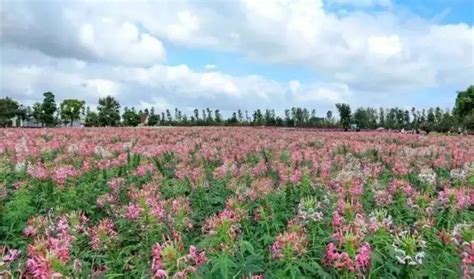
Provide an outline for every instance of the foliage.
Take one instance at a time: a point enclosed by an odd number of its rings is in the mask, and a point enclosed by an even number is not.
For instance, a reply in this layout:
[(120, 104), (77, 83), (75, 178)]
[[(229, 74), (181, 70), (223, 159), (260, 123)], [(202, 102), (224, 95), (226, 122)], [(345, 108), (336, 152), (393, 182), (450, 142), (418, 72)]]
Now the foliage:
[[(166, 125), (171, 126), (267, 126), (286, 127), (341, 128), (348, 130), (354, 123), (361, 129), (375, 129), (382, 127), (387, 129), (411, 131), (418, 133), (422, 130), (427, 132), (434, 131), (445, 133), (450, 132), (460, 132), (465, 128), (473, 127), (471, 113), (473, 109), (473, 85), (464, 91), (460, 91), (456, 100), (456, 105), (453, 111), (448, 109), (444, 110), (439, 107), (418, 110), (414, 107), (409, 110), (396, 107), (387, 108), (359, 107), (352, 114), (350, 104), (336, 104), (339, 114), (339, 120), (335, 119), (332, 111), (327, 111), (324, 117), (318, 117), (315, 109), (310, 110), (302, 107), (294, 107), (284, 110), (282, 117), (273, 109), (257, 109), (253, 112), (239, 110), (232, 112), (226, 119), (219, 109), (194, 109), (190, 116), (175, 107), (174, 111), (167, 109), (158, 114), (153, 107), (140, 110), (125, 108), (122, 113), (122, 123), (120, 123), (120, 105), (117, 99), (110, 96), (99, 99), (98, 113), (87, 109), (85, 117), (85, 126), (117, 126), (121, 124), (125, 126), (137, 126), (143, 121), (143, 125), (154, 126)], [(51, 127), (56, 122), (53, 115), (55, 110), (54, 95), (48, 91), (48, 97), (43, 104), (35, 103), (32, 108), (20, 105), (15, 111), (17, 116), (22, 119), (31, 119)], [(77, 120), (85, 104), (78, 100), (64, 100), (60, 109), (62, 121), (72, 123), (71, 119)], [(3, 126), (10, 123), (9, 118), (5, 118)], [(74, 108), (71, 114), (65, 106)], [(8, 99), (1, 99), (4, 103)], [(46, 106), (48, 112), (43, 110)]]
[(54, 93), (50, 92), (47, 92), (43, 93), (44, 98), (40, 108), (39, 116), (40, 122), (49, 127), (54, 126), (56, 123), (55, 119), (54, 114), (57, 110)]
[(454, 113), (461, 119), (463, 119), (469, 115), (474, 111), (474, 85), (470, 85), (467, 89), (463, 91), (459, 91), (456, 100), (455, 104)]
[(112, 96), (108, 96), (104, 98), (99, 98), (99, 104), (97, 108), (98, 110), (98, 119), (101, 126), (115, 126), (119, 123), (120, 119), (120, 115), (119, 112), (120, 106), (119, 102), (114, 98)]
[(371, 132), (310, 132), (297, 129), (215, 128), (130, 129), (126, 128), (43, 129), (4, 129), (0, 131), (0, 259), (0, 273), (13, 278), (99, 278), (125, 277), (136, 278), (472, 278), (473, 221), (474, 165), (472, 137), (439, 135), (427, 136)]
[(124, 108), (124, 113), (122, 114), (123, 124), (127, 126), (136, 126), (140, 124), (141, 122), (141, 112), (137, 112), (133, 106), (131, 109), (127, 109), (129, 108), (127, 107)]
[(61, 117), (64, 122), (69, 122), (71, 127), (73, 124), (74, 120), (79, 120), (81, 115), (84, 111), (85, 102), (75, 99), (65, 99), (60, 105), (60, 107)]
[(347, 130), (350, 126), (351, 122), (351, 110), (349, 105), (347, 104), (343, 104), (339, 103), (335, 105), (338, 110), (342, 127)]
[(93, 111), (90, 111), (89, 107), (88, 106), (86, 110), (85, 121), (85, 126), (90, 127), (96, 127), (100, 126), (99, 117), (97, 113)]
[(14, 100), (8, 97), (4, 98), (0, 98), (0, 127), (5, 127), (10, 126), (12, 125), (11, 120), (17, 113), (19, 107), (18, 103)]

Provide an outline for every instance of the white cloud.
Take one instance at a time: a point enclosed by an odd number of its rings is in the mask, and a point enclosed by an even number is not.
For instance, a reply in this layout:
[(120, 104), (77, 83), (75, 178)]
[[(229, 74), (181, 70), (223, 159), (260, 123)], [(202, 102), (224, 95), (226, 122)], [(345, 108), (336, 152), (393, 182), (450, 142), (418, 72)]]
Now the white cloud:
[(3, 6), (2, 17), (2, 41), (6, 44), (38, 50), (53, 57), (59, 57), (74, 58), (90, 62), (102, 62), (114, 64), (139, 65), (150, 65), (163, 62), (166, 55), (162, 42), (156, 37), (144, 30), (139, 29), (135, 20), (129, 21), (119, 17), (110, 11), (100, 15), (93, 13), (88, 5), (94, 5), (88, 1), (59, 2), (14, 1), (1, 2)]
[[(277, 65), (298, 65), (312, 70), (325, 78), (327, 82), (341, 82), (346, 83), (355, 90), (388, 91), (413, 90), (435, 86), (453, 85), (462, 86), (471, 81), (467, 75), (474, 75), (472, 48), (474, 47), (472, 26), (464, 24), (440, 25), (408, 13), (398, 13), (392, 2), (387, 0), (366, 0), (354, 1), (344, 0), (328, 1), (330, 5), (341, 4), (367, 7), (376, 6), (381, 8), (377, 11), (366, 10), (350, 12), (342, 16), (327, 9), (321, 0), (276, 1), (271, 0), (251, 1), (236, 1), (208, 3), (201, 5), (193, 1), (178, 1), (172, 5), (165, 3), (143, 3), (129, 7), (126, 13), (117, 12), (119, 16), (131, 21), (141, 22), (148, 32), (158, 37), (189, 48), (197, 47), (211, 50), (235, 52), (247, 56), (252, 60)], [(456, 41), (458, 44), (449, 44), (439, 43), (442, 36), (444, 41)], [(464, 69), (465, 75), (459, 75), (460, 69)]]
[(113, 81), (104, 79), (90, 79), (83, 82), (83, 86), (87, 88), (93, 90), (91, 91), (96, 92), (98, 97), (105, 97), (109, 95), (112, 96), (117, 97), (120, 89), (120, 85)]
[(384, 7), (388, 8), (393, 6), (393, 4), (391, 0), (326, 0), (329, 5), (337, 4), (338, 5), (343, 5), (359, 7), (370, 7), (377, 6)]
[[(333, 101), (350, 96), (348, 89), (332, 84), (317, 84), (305, 85), (295, 80), (288, 83), (280, 82), (255, 75), (234, 76), (217, 71), (197, 70), (192, 69), (185, 65), (170, 66), (162, 65), (156, 65), (151, 67), (107, 66), (107, 71), (97, 70), (93, 64), (77, 65), (77, 60), (68, 60), (58, 64), (54, 63), (31, 67), (11, 64), (2, 64), (2, 70), (7, 74), (1, 75), (0, 86), (1, 93), (19, 100), (29, 105), (42, 99), (42, 92), (51, 91), (55, 94), (58, 103), (64, 99), (72, 96), (83, 99), (89, 104), (93, 106), (97, 103), (98, 98), (111, 95), (117, 98), (123, 106), (137, 106), (142, 109), (153, 104), (157, 110), (172, 109), (178, 107), (191, 112), (193, 107), (202, 108), (208, 107), (218, 108), (225, 112), (229, 112), (238, 108), (246, 109), (267, 108), (274, 108), (281, 111), (290, 104), (309, 107), (313, 106), (332, 108)], [(30, 56), (29, 52), (25, 52), (26, 56)]]
[(402, 44), (399, 37), (396, 35), (391, 35), (389, 36), (370, 36), (368, 39), (368, 43), (369, 51), (375, 55), (390, 56), (397, 55), (401, 53), (402, 49)]
[(108, 18), (104, 18), (95, 24), (87, 23), (80, 27), (79, 40), (93, 55), (111, 63), (118, 63), (130, 65), (150, 65), (164, 61), (165, 56), (165, 50), (161, 41), (147, 33), (138, 31), (137, 26), (127, 21), (120, 23), (113, 19)]
[(322, 102), (329, 103), (333, 104), (341, 102), (345, 102), (351, 98), (351, 94), (350, 90), (346, 85), (342, 84), (335, 84), (314, 84), (305, 86), (294, 91), (292, 96), (297, 100), (303, 103), (315, 103)]
[(301, 83), (299, 81), (295, 80), (291, 80), (289, 83), (289, 87), (292, 93), (293, 93), (297, 92), (300, 88), (301, 87)]
[[(269, 1), (217, 1), (205, 2), (180, 0), (176, 1), (69, 1), (59, 2), (9, 1), (3, 2), (1, 43), (2, 51), (2, 92), (28, 98), (49, 88), (59, 91), (84, 93), (88, 99), (95, 94), (114, 94), (130, 103), (141, 101), (154, 104), (153, 97), (178, 106), (204, 105), (208, 102), (228, 107), (265, 105), (288, 106), (288, 95), (299, 94), (296, 102), (327, 102), (355, 100), (353, 92), (365, 92), (368, 97), (385, 92), (394, 94), (447, 86), (463, 88), (472, 81), (474, 74), (474, 32), (471, 24), (438, 24), (409, 13), (397, 13), (397, 6), (388, 0), (343, 0), (325, 1), (319, 0)], [(165, 65), (166, 53), (165, 47), (203, 50), (207, 52), (231, 53), (257, 63), (269, 64), (273, 67), (299, 67), (315, 72), (315, 80), (301, 82), (296, 75), (291, 81), (275, 81), (262, 75), (253, 75), (250, 67), (247, 75), (234, 76), (217, 70), (212, 64), (206, 65), (202, 71), (196, 71), (186, 65), (189, 61), (180, 61), (183, 65)], [(343, 14), (331, 10), (328, 6), (354, 6)]]

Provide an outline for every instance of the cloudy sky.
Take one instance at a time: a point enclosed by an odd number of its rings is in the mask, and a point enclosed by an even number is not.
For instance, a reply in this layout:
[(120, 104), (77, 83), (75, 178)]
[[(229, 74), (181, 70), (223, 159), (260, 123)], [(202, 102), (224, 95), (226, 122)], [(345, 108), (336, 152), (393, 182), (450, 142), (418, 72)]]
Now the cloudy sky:
[(197, 108), (220, 108), (223, 112), (239, 109), (274, 108), (281, 113), (285, 107), (300, 106), (315, 108), (321, 116), (337, 102), (347, 102), (353, 106), (452, 107), (457, 92), (474, 83), (474, 0), (267, 0), (131, 1), (107, 1), (1, 0), (1, 42), (0, 97), (10, 96), (26, 104), (41, 100), (43, 91), (53, 91), (59, 103), (63, 98), (81, 98), (93, 106), (99, 97), (110, 95), (117, 97), (123, 106), (154, 107), (158, 110), (177, 107), (187, 111)]

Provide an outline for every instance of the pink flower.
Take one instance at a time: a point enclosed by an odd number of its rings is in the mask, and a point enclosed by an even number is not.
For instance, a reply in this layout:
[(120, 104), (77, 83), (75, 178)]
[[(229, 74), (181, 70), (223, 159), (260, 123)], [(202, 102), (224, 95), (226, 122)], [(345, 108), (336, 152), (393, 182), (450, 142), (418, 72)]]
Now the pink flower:
[(23, 233), (26, 237), (30, 237), (36, 235), (37, 231), (36, 230), (33, 226), (30, 225), (26, 227), (25, 228), (23, 232)]
[(56, 183), (56, 184), (60, 186), (64, 184), (68, 178), (78, 176), (79, 174), (79, 172), (72, 166), (61, 166), (63, 167), (59, 167), (53, 170), (53, 178)]
[(129, 206), (127, 208), (126, 218), (130, 220), (134, 220), (138, 218), (141, 211), (141, 209), (138, 205), (134, 204), (129, 204)]
[(299, 183), (302, 177), (302, 171), (299, 169), (294, 169), (289, 179), (290, 182), (294, 184), (295, 184)]
[(358, 252), (355, 258), (356, 264), (356, 268), (359, 270), (366, 269), (368, 268), (370, 264), (371, 254), (371, 249), (370, 245), (366, 242), (359, 247)]
[(323, 260), (323, 263), (327, 265), (332, 265), (334, 268), (339, 269), (346, 269), (350, 271), (354, 270), (353, 262), (347, 252), (338, 252), (334, 243), (333, 244), (332, 242), (327, 245), (326, 254)]
[(102, 220), (101, 220), (97, 226), (91, 229), (91, 244), (93, 249), (96, 250), (107, 248), (107, 244), (111, 243), (116, 237), (117, 235), (113, 221), (110, 219), (106, 218)]
[(332, 223), (333, 227), (338, 227), (342, 224), (344, 220), (343, 216), (341, 216), (336, 210), (333, 214)]
[(393, 201), (392, 194), (391, 194), (385, 190), (378, 190), (380, 191), (376, 191), (374, 195), (375, 203), (379, 206), (385, 206), (389, 205), (394, 202)]
[(113, 178), (107, 182), (107, 184), (110, 188), (112, 192), (117, 192), (122, 185), (124, 181), (124, 178), (118, 177), (120, 178)]
[(138, 166), (135, 172), (135, 175), (138, 176), (145, 176), (143, 175), (154, 173), (152, 172), (156, 169), (155, 168), (152, 164), (145, 164), (147, 165), (142, 165)]
[(281, 259), (288, 255), (284, 253), (290, 252), (292, 256), (301, 256), (306, 253), (306, 250), (308, 243), (307, 237), (304, 228), (297, 224), (290, 222), (288, 225), (288, 230), (281, 234), (277, 236), (276, 240), (271, 247), (271, 251), (273, 259)]
[(188, 259), (192, 261), (196, 267), (200, 266), (207, 262), (207, 258), (204, 251), (198, 252), (197, 248), (193, 245), (191, 245), (189, 249)]
[(30, 273), (36, 278), (43, 279), (49, 279), (49, 278), (51, 274), (51, 264), (47, 259), (43, 257), (38, 255), (28, 259), (26, 263), (27, 268)]
[(366, 242), (359, 247), (356, 255), (354, 260), (352, 260), (347, 252), (343, 251), (339, 252), (335, 244), (331, 242), (327, 245), (326, 252), (323, 262), (324, 264), (332, 266), (337, 269), (345, 269), (351, 272), (362, 272), (366, 270), (370, 265), (371, 253), (371, 249), (370, 245)]
[(27, 173), (31, 176), (37, 179), (43, 180), (47, 179), (49, 175), (48, 172), (45, 167), (41, 164), (35, 166), (31, 165), (28, 166)]
[(410, 168), (409, 161), (407, 160), (401, 160), (398, 158), (396, 158), (396, 160), (393, 166), (392, 170), (395, 175), (407, 175), (409, 172)]
[(7, 255), (6, 254), (3, 258), (3, 261), (7, 262), (11, 262), (15, 260), (20, 256), (21, 252), (20, 250), (14, 249), (9, 249)]
[(168, 278), (168, 275), (166, 271), (162, 269), (158, 269), (154, 274), (155, 277), (160, 278)]

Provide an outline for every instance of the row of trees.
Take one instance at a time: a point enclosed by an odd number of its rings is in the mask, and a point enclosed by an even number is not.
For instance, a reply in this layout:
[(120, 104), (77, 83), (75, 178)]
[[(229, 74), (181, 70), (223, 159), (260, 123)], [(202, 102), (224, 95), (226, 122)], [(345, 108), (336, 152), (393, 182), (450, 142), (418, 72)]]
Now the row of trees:
[(374, 129), (380, 127), (391, 129), (418, 129), (445, 132), (453, 128), (464, 127), (474, 130), (474, 85), (463, 91), (458, 92), (455, 108), (451, 110), (444, 110), (439, 107), (419, 110), (415, 108), (408, 110), (396, 107), (392, 108), (357, 108), (353, 113), (349, 104), (335, 104), (340, 119), (335, 119), (332, 111), (327, 111), (324, 117), (318, 117), (314, 109), (310, 111), (305, 108), (295, 107), (285, 110), (282, 117), (276, 114), (273, 109), (262, 110), (258, 109), (253, 112), (238, 110), (227, 119), (223, 118), (220, 111), (207, 108), (201, 110), (195, 109), (189, 117), (177, 108), (172, 112), (167, 109), (160, 113), (156, 113), (153, 107), (142, 110), (125, 107), (121, 114), (119, 101), (110, 96), (99, 99), (96, 112), (87, 107), (84, 101), (73, 99), (65, 99), (57, 107), (54, 94), (50, 92), (43, 93), (44, 98), (42, 103), (36, 103), (31, 107), (25, 107), (9, 97), (0, 100), (0, 126), (12, 126), (11, 119), (15, 117), (24, 120), (32, 120), (44, 126), (51, 127), (59, 124), (72, 125), (82, 119), (85, 126), (137, 126), (141, 124), (152, 126), (159, 125), (200, 125), (255, 125), (297, 127), (324, 127), (328, 128), (339, 127), (347, 129), (354, 125), (361, 129)]

